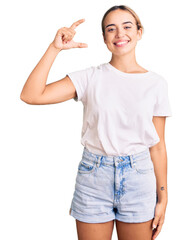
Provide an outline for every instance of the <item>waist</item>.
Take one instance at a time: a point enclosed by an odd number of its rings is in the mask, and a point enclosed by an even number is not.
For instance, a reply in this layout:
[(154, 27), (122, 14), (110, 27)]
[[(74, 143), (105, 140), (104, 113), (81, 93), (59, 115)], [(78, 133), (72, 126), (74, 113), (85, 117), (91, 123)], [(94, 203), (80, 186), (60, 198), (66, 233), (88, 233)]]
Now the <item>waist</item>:
[(82, 156), (89, 159), (89, 160), (96, 161), (98, 160), (96, 159), (101, 159), (105, 160), (105, 162), (109, 163), (109, 164), (114, 162), (114, 160), (126, 160), (124, 159), (131, 160), (131, 159), (136, 160), (143, 159), (143, 156), (147, 155), (150, 156), (150, 153), (149, 148), (146, 148), (145, 150), (138, 153), (133, 154), (129, 155), (125, 155), (121, 156), (122, 155), (116, 156), (109, 156), (105, 155), (97, 154), (94, 153), (89, 151), (85, 146), (83, 152)]

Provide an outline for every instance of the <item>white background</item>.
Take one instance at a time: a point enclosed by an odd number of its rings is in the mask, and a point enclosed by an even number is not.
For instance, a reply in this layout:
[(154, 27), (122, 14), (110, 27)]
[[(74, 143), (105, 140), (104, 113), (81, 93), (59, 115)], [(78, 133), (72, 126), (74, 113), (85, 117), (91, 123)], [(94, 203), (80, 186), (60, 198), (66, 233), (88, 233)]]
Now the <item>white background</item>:
[[(75, 219), (68, 214), (74, 190), (77, 167), (81, 157), (83, 147), (80, 142), (83, 112), (83, 104), (72, 99), (62, 103), (46, 105), (29, 105), (20, 100), (20, 94), (23, 86), (29, 75), (53, 40), (58, 29), (65, 26), (69, 27), (74, 22), (85, 17), (85, 22), (78, 26), (74, 40), (87, 43), (89, 48), (81, 48), (62, 51), (57, 56), (53, 64), (48, 77), (47, 83), (56, 81), (64, 77), (67, 73), (110, 61), (111, 55), (103, 41), (101, 29), (101, 21), (104, 14), (111, 6), (125, 4), (131, 7), (139, 16), (145, 30), (143, 37), (138, 43), (136, 49), (136, 60), (143, 67), (158, 73), (165, 77), (168, 81), (169, 95), (173, 116), (166, 120), (166, 142), (168, 158), (168, 202), (165, 220), (162, 230), (157, 239), (161, 240), (170, 239), (189, 239), (191, 234), (191, 206), (192, 198), (190, 194), (191, 188), (191, 139), (192, 129), (191, 102), (192, 98), (191, 89), (192, 76), (191, 71), (192, 38), (191, 33), (191, 12), (190, 1), (180, 1), (166, 0), (156, 1), (152, 0), (140, 1), (88, 1), (84, 0), (56, 1), (26, 1), (18, 0), (16, 1), (4, 1), (0, 6), (0, 20), (1, 24), (0, 53), (1, 68), (0, 73), (1, 88), (0, 93), (1, 115), (0, 134), (1, 138), (0, 153), (0, 240), (7, 240), (19, 239), (24, 240), (77, 239)], [(116, 229), (114, 227), (113, 240), (117, 239)]]

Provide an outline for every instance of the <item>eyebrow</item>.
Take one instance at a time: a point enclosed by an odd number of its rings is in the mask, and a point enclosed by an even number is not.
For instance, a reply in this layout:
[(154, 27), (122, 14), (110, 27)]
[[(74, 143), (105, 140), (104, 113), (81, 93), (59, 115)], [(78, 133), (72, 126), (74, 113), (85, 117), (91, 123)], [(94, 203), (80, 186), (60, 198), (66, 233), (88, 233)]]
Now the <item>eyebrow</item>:
[[(130, 21), (126, 21), (128, 22), (124, 22), (121, 24), (125, 24), (129, 23), (134, 24)], [(105, 27), (106, 28), (110, 26), (115, 26), (115, 24), (110, 24)]]

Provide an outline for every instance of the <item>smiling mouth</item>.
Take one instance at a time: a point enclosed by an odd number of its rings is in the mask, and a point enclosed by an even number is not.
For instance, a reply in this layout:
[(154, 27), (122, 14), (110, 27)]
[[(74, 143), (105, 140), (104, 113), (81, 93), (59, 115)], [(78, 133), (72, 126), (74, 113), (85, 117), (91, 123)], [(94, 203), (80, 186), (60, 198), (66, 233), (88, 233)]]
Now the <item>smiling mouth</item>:
[(113, 44), (117, 47), (122, 47), (126, 45), (131, 41), (128, 40), (126, 41), (121, 42), (117, 43), (115, 43)]

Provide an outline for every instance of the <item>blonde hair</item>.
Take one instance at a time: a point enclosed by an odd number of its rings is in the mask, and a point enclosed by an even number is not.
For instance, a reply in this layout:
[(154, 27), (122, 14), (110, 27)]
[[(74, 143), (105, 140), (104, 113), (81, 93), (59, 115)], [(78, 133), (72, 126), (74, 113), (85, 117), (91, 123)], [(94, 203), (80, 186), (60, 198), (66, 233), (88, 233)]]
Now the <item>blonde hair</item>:
[(105, 30), (104, 21), (107, 15), (112, 11), (114, 11), (118, 9), (122, 10), (127, 11), (135, 18), (137, 29), (138, 31), (141, 27), (144, 33), (144, 28), (137, 14), (129, 7), (125, 5), (116, 5), (107, 10), (102, 19), (101, 25), (102, 29), (102, 32), (105, 37)]

